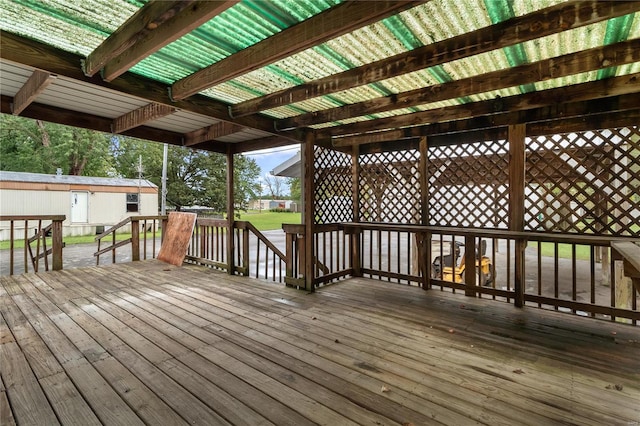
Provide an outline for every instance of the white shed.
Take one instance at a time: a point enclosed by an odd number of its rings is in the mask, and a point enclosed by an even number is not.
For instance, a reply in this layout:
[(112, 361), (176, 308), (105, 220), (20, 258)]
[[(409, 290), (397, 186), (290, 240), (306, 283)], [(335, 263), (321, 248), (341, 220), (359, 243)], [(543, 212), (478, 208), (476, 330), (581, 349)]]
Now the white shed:
[[(133, 215), (158, 215), (158, 187), (147, 180), (41, 174), (18, 172), (0, 171), (0, 215), (7, 216), (34, 215), (65, 215), (66, 219), (63, 224), (63, 236), (92, 235)], [(9, 239), (9, 222), (0, 222), (0, 240)], [(23, 230), (17, 222), (15, 238), (24, 238)]]

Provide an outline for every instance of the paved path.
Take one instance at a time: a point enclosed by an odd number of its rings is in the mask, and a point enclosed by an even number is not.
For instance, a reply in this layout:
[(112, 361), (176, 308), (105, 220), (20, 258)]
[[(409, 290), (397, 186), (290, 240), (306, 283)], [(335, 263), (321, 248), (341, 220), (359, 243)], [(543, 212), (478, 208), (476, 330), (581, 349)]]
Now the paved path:
[[(67, 245), (63, 250), (63, 269), (75, 268), (85, 266), (91, 266), (96, 265), (96, 258), (92, 255), (97, 249), (97, 243), (88, 243), (86, 244), (79, 244)], [(281, 230), (274, 230), (262, 232), (278, 249), (285, 251), (285, 233)], [(14, 274), (19, 274), (24, 272), (24, 250), (21, 248), (14, 251)], [(0, 250), (0, 275), (9, 275), (9, 267), (10, 255), (9, 250)], [(116, 249), (116, 263), (123, 263), (131, 261), (131, 249), (129, 245)], [(100, 256), (100, 265), (113, 263), (111, 253), (107, 253)], [(250, 258), (255, 259), (257, 254), (255, 244), (252, 244), (250, 251)], [(148, 240), (147, 249), (147, 257), (151, 257), (152, 249), (152, 242)], [(159, 238), (156, 244), (156, 255), (159, 248)], [(44, 264), (41, 259), (40, 270), (44, 270)], [(29, 264), (29, 272), (33, 272), (32, 266)], [(253, 238), (249, 241), (256, 242)]]

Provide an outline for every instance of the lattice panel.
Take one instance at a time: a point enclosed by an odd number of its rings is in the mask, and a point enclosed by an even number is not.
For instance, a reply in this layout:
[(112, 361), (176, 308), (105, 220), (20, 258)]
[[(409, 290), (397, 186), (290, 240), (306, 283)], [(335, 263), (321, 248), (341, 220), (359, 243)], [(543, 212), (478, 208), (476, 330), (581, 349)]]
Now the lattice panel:
[(314, 160), (314, 176), (315, 190), (314, 194), (315, 206), (315, 223), (319, 224), (347, 222), (353, 222), (353, 196), (352, 173), (352, 159), (351, 155), (320, 147), (315, 147)]
[(508, 142), (498, 141), (433, 147), (428, 148), (429, 219), (428, 224), (434, 226), (476, 227), (508, 229), (509, 186), (508, 176)]
[(419, 152), (415, 150), (409, 150), (360, 155), (359, 160), (361, 166), (359, 183), (360, 205), (360, 220), (367, 222), (405, 223), (420, 223), (421, 213), (420, 191)]
[(526, 202), (525, 228), (529, 230), (554, 231), (575, 233), (640, 235), (640, 129), (633, 127), (540, 137), (527, 141)]

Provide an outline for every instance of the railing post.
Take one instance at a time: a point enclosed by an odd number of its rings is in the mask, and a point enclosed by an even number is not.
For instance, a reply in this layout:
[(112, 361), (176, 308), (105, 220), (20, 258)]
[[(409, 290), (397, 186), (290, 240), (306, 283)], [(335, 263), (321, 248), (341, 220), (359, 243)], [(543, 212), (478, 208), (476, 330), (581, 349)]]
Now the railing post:
[(132, 261), (140, 261), (140, 246), (139, 231), (140, 233), (139, 220), (133, 217), (131, 219), (131, 233), (132, 255)]
[(52, 270), (63, 270), (63, 240), (62, 236), (63, 230), (63, 223), (64, 219), (59, 220), (52, 220)]
[(477, 276), (476, 263), (476, 256), (475, 237), (472, 235), (465, 235), (465, 251), (464, 256), (465, 264), (465, 275), (464, 279), (465, 287), (465, 295), (475, 297), (477, 292), (476, 283)]
[(351, 263), (354, 277), (362, 277), (361, 262), (361, 235), (362, 233), (360, 229), (354, 229), (350, 231), (351, 260)]
[(294, 251), (293, 239), (295, 234), (285, 231), (286, 240), (285, 241), (285, 247), (286, 263), (285, 270), (286, 268), (285, 275), (285, 283), (287, 278), (293, 278), (293, 272), (294, 268), (293, 263), (295, 258)]
[[(249, 231), (246, 227), (242, 230), (243, 234), (243, 240), (242, 254), (243, 276), (250, 276), (249, 269)], [(255, 260), (259, 262), (259, 258)]]

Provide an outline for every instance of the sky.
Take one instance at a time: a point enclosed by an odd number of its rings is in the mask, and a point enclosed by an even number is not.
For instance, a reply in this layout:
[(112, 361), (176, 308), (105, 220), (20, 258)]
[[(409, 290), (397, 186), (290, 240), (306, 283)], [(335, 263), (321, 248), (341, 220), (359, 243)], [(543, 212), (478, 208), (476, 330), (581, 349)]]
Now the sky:
[[(255, 160), (261, 169), (261, 175), (260, 180), (264, 183), (264, 176), (268, 174), (277, 166), (295, 155), (300, 149), (300, 145), (295, 145), (256, 151), (245, 153), (244, 155)], [(263, 184), (263, 193), (267, 192)], [(285, 184), (287, 193), (289, 192), (289, 188)]]

